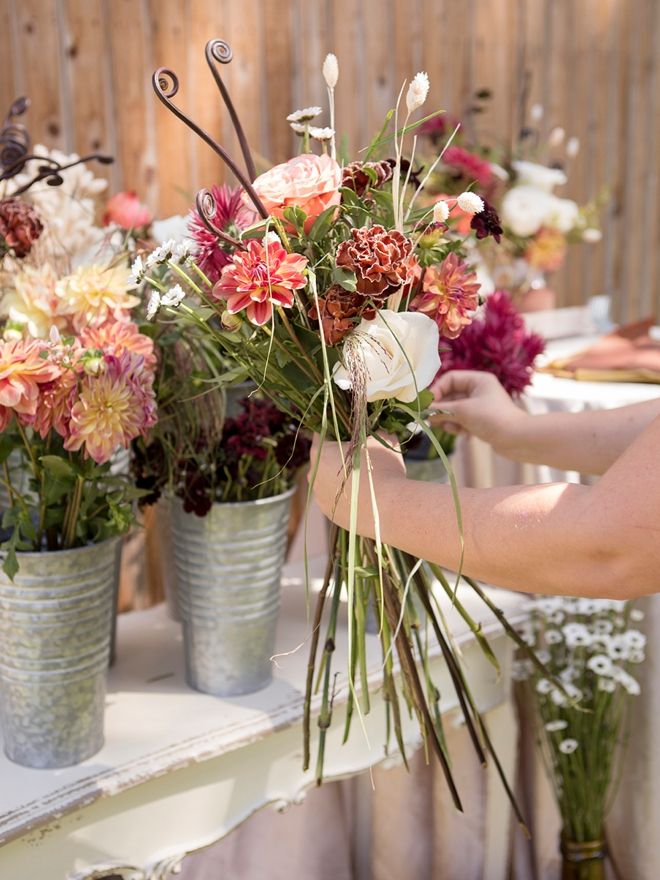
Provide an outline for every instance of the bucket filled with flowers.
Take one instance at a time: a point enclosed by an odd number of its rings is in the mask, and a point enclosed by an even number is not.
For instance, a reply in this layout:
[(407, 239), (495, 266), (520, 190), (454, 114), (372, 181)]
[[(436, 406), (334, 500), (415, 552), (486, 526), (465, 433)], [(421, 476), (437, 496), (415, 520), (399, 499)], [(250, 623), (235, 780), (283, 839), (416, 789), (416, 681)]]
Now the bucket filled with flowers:
[(211, 445), (200, 438), (197, 454), (178, 463), (173, 496), (171, 500), (172, 538), (178, 585), (178, 602), (183, 624), (187, 682), (192, 688), (220, 696), (235, 696), (257, 690), (269, 684), (279, 602), (281, 570), (285, 557), (290, 506), (297, 471), (308, 460), (309, 440), (297, 432), (290, 419), (269, 402), (256, 398), (245, 398), (239, 415), (225, 420), (220, 436)]

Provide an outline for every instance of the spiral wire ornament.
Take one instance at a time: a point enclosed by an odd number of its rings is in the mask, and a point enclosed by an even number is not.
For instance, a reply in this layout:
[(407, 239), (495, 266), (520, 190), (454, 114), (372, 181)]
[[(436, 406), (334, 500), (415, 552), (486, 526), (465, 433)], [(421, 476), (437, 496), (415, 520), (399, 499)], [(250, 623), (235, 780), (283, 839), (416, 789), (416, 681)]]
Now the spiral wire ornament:
[[(0, 181), (20, 172), (26, 160), (30, 147), (31, 141), (26, 127), (22, 124), (15, 121), (16, 117), (23, 115), (29, 107), (29, 99), (24, 96), (15, 99), (10, 107), (0, 130), (0, 166), (3, 172), (0, 176)], [(13, 170), (11, 174), (5, 173), (9, 169)]]
[(216, 215), (217, 211), (217, 204), (212, 192), (208, 189), (204, 188), (199, 190), (196, 196), (196, 209), (201, 221), (207, 229), (211, 233), (233, 247), (240, 249), (245, 249), (245, 245), (241, 242), (229, 235), (213, 223), (213, 219)]
[(209, 67), (229, 113), (238, 138), (249, 178), (252, 183), (256, 177), (256, 170), (247, 139), (232, 101), (223, 81), (216, 63), (227, 64), (231, 62), (233, 55), (231, 48), (227, 42), (217, 38), (207, 42), (205, 49), (205, 56)]

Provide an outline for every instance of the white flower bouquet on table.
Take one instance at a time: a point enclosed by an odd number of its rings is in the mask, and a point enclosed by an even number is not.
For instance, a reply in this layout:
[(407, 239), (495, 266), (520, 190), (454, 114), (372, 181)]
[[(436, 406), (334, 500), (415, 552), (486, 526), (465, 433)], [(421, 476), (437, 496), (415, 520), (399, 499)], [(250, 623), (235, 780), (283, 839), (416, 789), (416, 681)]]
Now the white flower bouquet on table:
[[(247, 143), (224, 86), (220, 88), (235, 125), (246, 171), (172, 102), (179, 84), (171, 70), (157, 70), (152, 81), (159, 99), (194, 130), (224, 159), (244, 190), (242, 198), (256, 212), (252, 224), (243, 230), (222, 221), (227, 215), (208, 189), (197, 196), (198, 217), (215, 240), (218, 273), (211, 279), (205, 269), (214, 265), (208, 245), (192, 254), (170, 241), (133, 269), (136, 279), (153, 290), (149, 313), (164, 312), (169, 320), (195, 327), (233, 363), (232, 379), (249, 376), (273, 402), (305, 429), (349, 444), (344, 476), (354, 487), (369, 474), (360, 473), (360, 454), (369, 436), (392, 432), (406, 444), (413, 422), (427, 435), (450, 471), (445, 454), (424, 419), (433, 396), (428, 389), (440, 366), (439, 345), (442, 336), (456, 335), (469, 323), (479, 301), (475, 276), (462, 259), (462, 237), (452, 226), (453, 197), (440, 209), (419, 206), (417, 198), (425, 182), (414, 179), (411, 160), (403, 156), (404, 143), (417, 126), (409, 117), (426, 101), (429, 85), (426, 74), (417, 74), (360, 160), (341, 165), (335, 157), (334, 95), (339, 73), (336, 59), (330, 55), (323, 68), (330, 104), (330, 129), (314, 125), (322, 108), (308, 107), (289, 116), (292, 129), (300, 136), (302, 153), (257, 177)], [(365, 623), (370, 606), (377, 611), (383, 655), (383, 687), (393, 737), (406, 758), (400, 718), (405, 711), (415, 715), (428, 753), (440, 761), (457, 807), (461, 806), (445, 747), (439, 694), (428, 672), (429, 645), (434, 637), (446, 661), (480, 762), (493, 747), (472, 698), (449, 632), (437, 607), (431, 570), (396, 549), (332, 527), (329, 566), (317, 603), (311, 640), (305, 707), (304, 765), (310, 766), (312, 694), (321, 689), (317, 778), (322, 779), (326, 733), (333, 721), (333, 657), (340, 593), (347, 591), (349, 639), (347, 737), (353, 717), (370, 711)], [(497, 663), (476, 622), (472, 620), (440, 571), (439, 583), (455, 603), (491, 662)], [(221, 82), (217, 63), (231, 60), (231, 49), (220, 40), (207, 44), (206, 56), (216, 81)], [(460, 197), (464, 210), (482, 211), (483, 202), (468, 192)], [(321, 638), (321, 624), (327, 614), (327, 633)], [(383, 148), (392, 158), (376, 158)]]
[[(523, 658), (517, 662), (513, 675), (523, 681), (525, 699), (532, 706), (538, 729), (538, 740), (553, 787), (562, 822), (562, 851), (569, 877), (597, 880), (602, 874), (597, 872), (606, 856), (604, 822), (616, 790), (617, 770), (626, 736), (626, 723), (631, 697), (639, 695), (640, 686), (634, 674), (635, 668), (644, 661), (645, 637), (634, 625), (644, 617), (642, 612), (621, 601), (549, 597), (535, 599), (530, 604), (531, 618), (520, 634), (555, 678), (554, 682)], [(591, 874), (570, 873), (571, 863), (580, 865), (580, 861), (595, 863)]]

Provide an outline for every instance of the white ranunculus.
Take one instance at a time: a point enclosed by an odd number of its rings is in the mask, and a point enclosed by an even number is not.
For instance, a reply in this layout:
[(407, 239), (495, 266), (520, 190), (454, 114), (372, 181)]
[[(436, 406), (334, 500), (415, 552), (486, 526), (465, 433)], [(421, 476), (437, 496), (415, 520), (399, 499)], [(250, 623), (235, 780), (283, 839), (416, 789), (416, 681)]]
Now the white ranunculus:
[(568, 181), (565, 172), (560, 169), (552, 168), (536, 163), (520, 160), (515, 160), (511, 164), (516, 173), (520, 185), (529, 185), (543, 190), (548, 193), (552, 193), (556, 186), (565, 184)]
[(513, 188), (507, 192), (502, 201), (500, 213), (501, 220), (516, 236), (525, 237), (535, 235), (544, 224), (553, 206), (554, 196), (534, 186), (522, 185)]
[(577, 204), (573, 201), (569, 199), (565, 199), (552, 196), (552, 201), (549, 212), (545, 220), (545, 225), (564, 233), (568, 233), (577, 225), (579, 218), (579, 209)]
[[(396, 312), (389, 310), (381, 310), (372, 321), (363, 319), (353, 332), (351, 344), (359, 345), (359, 353), (363, 359), (368, 377), (366, 395), (368, 402), (393, 398), (408, 403), (414, 401), (418, 393), (428, 387), (440, 367), (440, 358), (438, 353), (439, 333), (436, 323), (426, 315), (418, 312)], [(344, 390), (349, 390), (352, 385), (351, 375), (344, 365), (337, 363), (333, 376), (335, 383)]]

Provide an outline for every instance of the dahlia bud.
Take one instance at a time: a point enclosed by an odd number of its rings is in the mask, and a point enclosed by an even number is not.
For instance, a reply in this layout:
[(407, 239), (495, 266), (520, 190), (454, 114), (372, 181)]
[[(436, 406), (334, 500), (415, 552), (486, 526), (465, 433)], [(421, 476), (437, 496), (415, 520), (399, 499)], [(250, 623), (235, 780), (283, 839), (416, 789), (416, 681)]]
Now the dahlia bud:
[(242, 318), (237, 314), (233, 314), (228, 311), (224, 311), (221, 316), (221, 324), (224, 329), (230, 332), (235, 332), (239, 330), (243, 322)]
[(323, 64), (322, 71), (326, 84), (329, 89), (334, 89), (337, 83), (339, 74), (337, 57), (332, 53), (327, 54)]
[(426, 100), (429, 89), (429, 82), (428, 75), (424, 72), (418, 72), (415, 76), (410, 84), (406, 98), (406, 103), (409, 114), (410, 113), (422, 106)]

